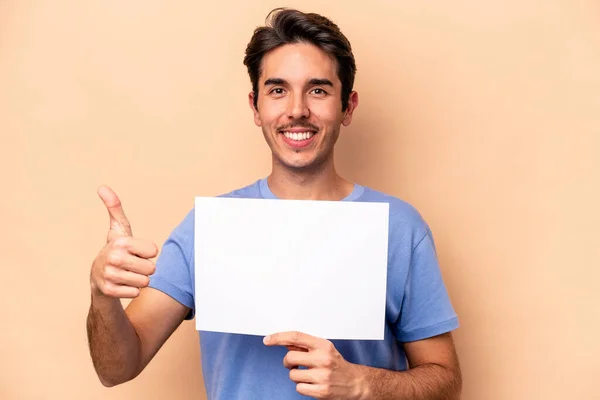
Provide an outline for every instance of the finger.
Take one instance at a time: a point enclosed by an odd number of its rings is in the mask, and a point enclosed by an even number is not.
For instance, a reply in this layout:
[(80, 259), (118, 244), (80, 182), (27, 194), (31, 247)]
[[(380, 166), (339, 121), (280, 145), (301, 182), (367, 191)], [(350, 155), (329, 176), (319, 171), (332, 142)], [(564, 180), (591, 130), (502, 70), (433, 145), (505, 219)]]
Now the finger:
[(309, 352), (303, 351), (290, 351), (284, 356), (283, 363), (284, 366), (289, 369), (299, 367), (301, 366), (309, 368), (316, 367), (317, 365), (317, 360), (315, 360), (314, 354)]
[(297, 383), (317, 383), (318, 379), (315, 373), (316, 369), (302, 369), (292, 368), (289, 373), (289, 376), (291, 380)]
[(108, 265), (133, 272), (139, 274), (148, 276), (153, 274), (155, 271), (155, 265), (152, 261), (142, 258), (136, 256), (125, 252), (113, 251), (108, 257), (107, 261)]
[(307, 352), (308, 350), (304, 348), (295, 346), (293, 345), (287, 345), (286, 348), (290, 351), (298, 351)]
[(296, 391), (300, 394), (311, 398), (320, 399), (327, 398), (330, 394), (328, 389), (327, 391), (327, 386), (322, 384), (316, 384), (308, 383), (300, 382), (302, 383), (297, 383), (296, 387)]
[(98, 190), (98, 194), (102, 200), (108, 211), (110, 219), (110, 229), (124, 235), (132, 236), (131, 226), (123, 210), (120, 200), (114, 191), (107, 186), (101, 186)]
[(125, 270), (117, 267), (107, 266), (104, 273), (104, 277), (105, 281), (115, 285), (125, 286), (129, 286), (135, 288), (140, 288), (147, 287), (150, 280), (148, 276)]
[(296, 331), (289, 332), (282, 332), (267, 336), (264, 339), (264, 344), (269, 346), (282, 345), (286, 346), (291, 345), (311, 350), (323, 347), (329, 343), (327, 340)]
[(106, 283), (102, 289), (102, 293), (107, 296), (118, 298), (133, 298), (138, 297), (140, 293), (140, 288), (123, 285), (118, 285), (110, 283)]
[(144, 240), (127, 236), (117, 238), (114, 243), (115, 247), (121, 248), (132, 254), (136, 255), (142, 258), (151, 258), (155, 257), (158, 253), (158, 248), (154, 243)]

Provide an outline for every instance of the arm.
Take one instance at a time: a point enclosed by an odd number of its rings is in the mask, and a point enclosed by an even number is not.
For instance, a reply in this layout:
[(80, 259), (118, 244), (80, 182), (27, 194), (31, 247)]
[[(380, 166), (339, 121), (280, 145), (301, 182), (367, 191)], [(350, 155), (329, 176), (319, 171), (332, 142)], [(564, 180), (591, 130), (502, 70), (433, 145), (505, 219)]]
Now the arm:
[[(87, 332), (90, 352), (94, 367), (102, 384), (106, 386), (114, 386), (133, 379), (141, 372), (189, 312), (188, 308), (162, 292), (148, 287), (150, 280), (149, 276), (155, 273), (155, 264), (149, 259), (156, 256), (158, 251), (157, 247), (152, 243), (132, 237), (131, 227), (124, 213), (118, 197), (108, 188), (104, 187), (99, 190), (99, 194), (106, 206), (110, 217), (110, 226), (106, 243), (93, 262), (90, 275), (91, 295), (91, 303), (87, 319)], [(125, 311), (121, 303), (121, 298), (129, 298), (133, 299)]]
[(95, 369), (102, 384), (108, 387), (127, 382), (139, 375), (169, 337), (182, 322), (189, 309), (160, 291), (150, 288), (146, 288), (124, 310), (119, 299), (108, 297), (100, 293), (93, 293), (87, 321), (87, 329), (90, 352)]
[(408, 371), (392, 371), (362, 366), (358, 366), (359, 374), (364, 376), (361, 399), (401, 400), (405, 399), (418, 400), (459, 400), (462, 387), (462, 377), (458, 359), (451, 334), (449, 333), (427, 339), (404, 344), (410, 367)]
[[(331, 341), (298, 332), (283, 332), (268, 336), (264, 339), (266, 346), (288, 346), (289, 350), (282, 363), (290, 370), (290, 379), (298, 384), (296, 388), (300, 394), (318, 399), (339, 400), (454, 400), (459, 399), (462, 384), (460, 370), (451, 335), (449, 333), (406, 344), (407, 355), (411, 369), (407, 371), (392, 371), (350, 363), (339, 353)], [(302, 365), (307, 369), (297, 369)]]
[[(377, 399), (453, 400), (459, 398), (462, 387), (462, 377), (451, 331), (458, 327), (458, 322), (444, 283), (439, 265), (431, 231), (425, 223), (421, 220), (422, 228), (417, 231), (425, 233), (414, 233), (416, 240), (411, 252), (406, 280), (401, 280), (402, 274), (392, 274), (390, 278), (396, 281), (391, 285), (392, 297), (403, 298), (397, 304), (399, 316), (396, 327), (396, 339), (403, 343), (410, 370), (401, 372), (370, 369), (365, 370), (367, 384), (364, 388), (370, 398)], [(399, 264), (393, 270), (404, 271), (403, 265)]]
[(128, 376), (132, 376), (139, 361), (140, 342), (134, 329), (123, 309), (119, 299), (106, 297), (99, 293), (93, 293), (87, 319), (87, 334), (92, 361), (101, 383), (106, 386), (113, 386), (129, 379)]

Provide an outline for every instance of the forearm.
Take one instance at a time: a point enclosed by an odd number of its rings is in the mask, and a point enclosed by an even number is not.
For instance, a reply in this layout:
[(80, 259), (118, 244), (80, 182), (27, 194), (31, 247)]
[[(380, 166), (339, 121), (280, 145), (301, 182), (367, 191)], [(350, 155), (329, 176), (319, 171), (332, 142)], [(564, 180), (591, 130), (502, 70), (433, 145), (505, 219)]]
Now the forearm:
[(95, 369), (102, 384), (106, 386), (114, 386), (134, 378), (138, 371), (140, 363), (140, 342), (135, 330), (124, 310), (119, 299), (109, 298), (99, 294), (93, 294), (87, 320), (87, 329), (90, 352)]
[(452, 370), (443, 366), (435, 364), (425, 364), (406, 371), (396, 371), (360, 366), (365, 377), (363, 395), (363, 399), (380, 400), (455, 400), (459, 399), (462, 383), (459, 369)]

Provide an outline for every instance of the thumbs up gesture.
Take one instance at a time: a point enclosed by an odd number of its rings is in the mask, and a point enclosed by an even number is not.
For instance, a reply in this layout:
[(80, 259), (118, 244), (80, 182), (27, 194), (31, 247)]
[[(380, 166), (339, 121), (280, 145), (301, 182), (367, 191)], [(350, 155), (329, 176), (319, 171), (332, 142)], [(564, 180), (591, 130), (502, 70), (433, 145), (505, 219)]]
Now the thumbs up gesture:
[(138, 296), (141, 288), (148, 286), (149, 282), (149, 276), (155, 272), (155, 265), (150, 259), (158, 255), (158, 248), (154, 243), (134, 238), (132, 234), (131, 226), (125, 214), (120, 201), (116, 194), (108, 186), (103, 186), (98, 189), (98, 193), (108, 211), (110, 224), (106, 243), (93, 262), (90, 278), (91, 285), (93, 293), (115, 298), (133, 298)]

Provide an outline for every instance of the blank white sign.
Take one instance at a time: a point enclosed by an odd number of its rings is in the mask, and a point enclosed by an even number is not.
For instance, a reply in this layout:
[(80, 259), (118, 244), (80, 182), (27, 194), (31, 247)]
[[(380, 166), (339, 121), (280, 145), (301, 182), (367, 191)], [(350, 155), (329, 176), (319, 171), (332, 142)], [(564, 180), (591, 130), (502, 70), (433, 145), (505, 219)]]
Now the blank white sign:
[(384, 335), (387, 267), (389, 207), (388, 203), (230, 198), (218, 197), (195, 197), (195, 298), (197, 330), (254, 335), (263, 335), (286, 331), (298, 331), (328, 339), (382, 340)]

